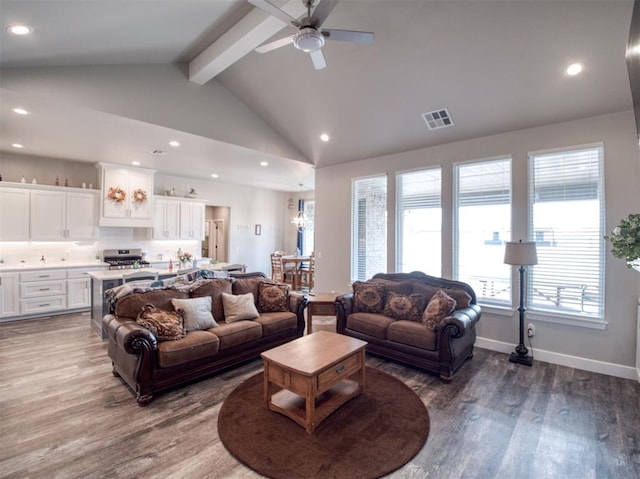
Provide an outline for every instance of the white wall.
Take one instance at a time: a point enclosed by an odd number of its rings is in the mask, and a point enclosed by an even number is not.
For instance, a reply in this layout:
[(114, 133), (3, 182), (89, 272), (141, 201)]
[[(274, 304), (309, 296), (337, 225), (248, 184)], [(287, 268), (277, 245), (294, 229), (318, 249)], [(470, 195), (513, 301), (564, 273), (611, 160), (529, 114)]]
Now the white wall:
[[(388, 269), (393, 272), (395, 237), (395, 172), (442, 164), (443, 172), (443, 276), (452, 277), (451, 243), (452, 165), (457, 162), (508, 155), (513, 158), (513, 210), (526, 211), (527, 191), (527, 152), (603, 142), (605, 159), (606, 228), (610, 232), (624, 216), (640, 210), (640, 157), (632, 112), (628, 111), (464, 141), (355, 162), (316, 170), (316, 291), (344, 291), (348, 289), (350, 274), (350, 211), (352, 178), (381, 174), (389, 174), (388, 205)], [(606, 258), (606, 274), (605, 319), (609, 324), (604, 331), (540, 322), (536, 324), (535, 346), (538, 350), (630, 367), (635, 364), (635, 333), (637, 297), (640, 293), (640, 274), (627, 268), (622, 260), (614, 258), (609, 252)], [(484, 312), (478, 327), (478, 335), (489, 341), (516, 345), (518, 337), (517, 311), (511, 316), (494, 315)], [(525, 237), (526, 218), (515, 218), (512, 232), (514, 237)]]

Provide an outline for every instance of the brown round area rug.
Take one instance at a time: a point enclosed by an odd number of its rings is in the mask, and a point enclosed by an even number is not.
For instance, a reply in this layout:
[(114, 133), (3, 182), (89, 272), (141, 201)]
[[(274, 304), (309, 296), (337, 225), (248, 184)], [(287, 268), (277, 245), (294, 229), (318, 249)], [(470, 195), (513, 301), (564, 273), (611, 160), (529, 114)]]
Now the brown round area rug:
[(365, 388), (361, 395), (349, 401), (328, 417), (310, 434), (292, 420), (276, 412), (266, 410), (263, 404), (263, 373), (252, 376), (232, 392), (222, 405), (218, 419), (218, 432), (223, 443), (232, 455), (248, 467), (265, 476), (276, 479), (318, 478), (351, 479), (370, 479), (384, 476), (405, 464), (419, 452), (427, 440), (430, 425), (428, 411), (419, 397), (401, 381), (375, 368), (367, 367)]

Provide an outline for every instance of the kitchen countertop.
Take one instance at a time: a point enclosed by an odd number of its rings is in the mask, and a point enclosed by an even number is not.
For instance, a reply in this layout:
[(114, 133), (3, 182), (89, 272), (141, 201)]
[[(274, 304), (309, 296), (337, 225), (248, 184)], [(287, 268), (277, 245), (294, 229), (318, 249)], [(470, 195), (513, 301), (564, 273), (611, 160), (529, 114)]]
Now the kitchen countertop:
[[(110, 270), (91, 270), (87, 272), (88, 275), (98, 280), (109, 280), (122, 278), (123, 273), (142, 272), (146, 272), (163, 276), (176, 275), (182, 274), (183, 270), (163, 268), (157, 268), (151, 267), (149, 268)], [(206, 264), (198, 265), (198, 269), (203, 270), (220, 271), (224, 271), (229, 267), (237, 266), (240, 267), (241, 265), (233, 263), (218, 263), (214, 264)]]
[(8, 263), (0, 264), (0, 273), (8, 272), (31, 271), (38, 270), (53, 269), (94, 268), (105, 268), (109, 266), (108, 264), (100, 261), (92, 260), (86, 261), (47, 261), (43, 263), (38, 261), (21, 263)]

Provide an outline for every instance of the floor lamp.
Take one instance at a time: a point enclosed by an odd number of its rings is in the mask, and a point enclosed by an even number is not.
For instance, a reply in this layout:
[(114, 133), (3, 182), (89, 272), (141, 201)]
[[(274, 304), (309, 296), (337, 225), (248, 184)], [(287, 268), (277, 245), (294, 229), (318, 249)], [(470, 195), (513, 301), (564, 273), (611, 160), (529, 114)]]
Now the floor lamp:
[(526, 309), (524, 305), (525, 287), (525, 276), (526, 266), (537, 265), (537, 255), (535, 242), (520, 242), (507, 242), (505, 250), (504, 263), (510, 265), (519, 266), (519, 280), (520, 284), (519, 299), (519, 344), (515, 347), (515, 352), (511, 353), (509, 360), (511, 362), (532, 366), (533, 362), (533, 357), (528, 354), (528, 350), (524, 343), (525, 313)]

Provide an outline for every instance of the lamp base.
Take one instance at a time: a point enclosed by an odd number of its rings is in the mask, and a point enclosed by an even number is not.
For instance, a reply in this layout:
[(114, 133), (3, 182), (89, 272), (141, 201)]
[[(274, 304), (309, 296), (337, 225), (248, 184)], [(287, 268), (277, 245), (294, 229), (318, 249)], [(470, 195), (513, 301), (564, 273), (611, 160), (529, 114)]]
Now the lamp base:
[(515, 352), (510, 354), (509, 360), (510, 362), (527, 365), (528, 366), (532, 366), (533, 364), (533, 357), (529, 355), (522, 355)]

